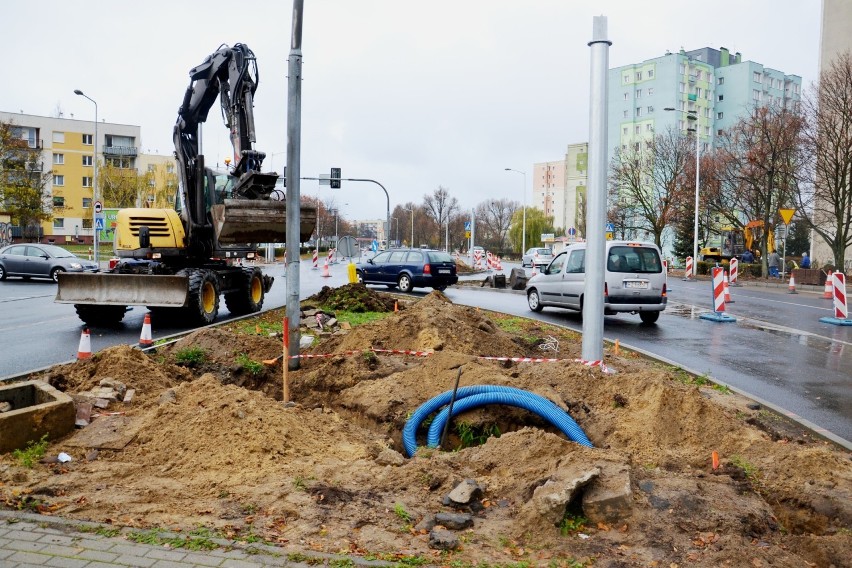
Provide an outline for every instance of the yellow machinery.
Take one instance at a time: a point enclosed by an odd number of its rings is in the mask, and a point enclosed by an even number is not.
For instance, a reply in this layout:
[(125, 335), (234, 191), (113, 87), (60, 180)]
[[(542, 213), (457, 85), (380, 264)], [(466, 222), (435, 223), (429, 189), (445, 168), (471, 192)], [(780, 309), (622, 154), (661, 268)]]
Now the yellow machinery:
[[(756, 249), (766, 228), (763, 220), (756, 220), (748, 222), (743, 229), (728, 226), (722, 227), (720, 231), (721, 237), (721, 245), (706, 247), (700, 250), (700, 258), (707, 261), (714, 261), (729, 260), (734, 257), (740, 257), (747, 250), (751, 250), (756, 258), (760, 257), (761, 251)], [(774, 233), (770, 230), (767, 234), (767, 250), (771, 251), (775, 248)]]

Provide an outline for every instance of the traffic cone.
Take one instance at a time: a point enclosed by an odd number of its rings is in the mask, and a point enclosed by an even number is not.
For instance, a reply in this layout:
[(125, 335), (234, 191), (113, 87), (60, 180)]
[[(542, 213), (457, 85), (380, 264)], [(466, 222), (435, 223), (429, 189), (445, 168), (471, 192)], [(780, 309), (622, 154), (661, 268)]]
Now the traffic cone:
[(91, 347), (90, 333), (88, 328), (86, 328), (82, 331), (78, 349), (77, 359), (86, 359), (91, 358), (92, 354)]
[(327, 258), (323, 266), (323, 271), (321, 275), (323, 277), (330, 277), (328, 261)]
[(729, 288), (729, 282), (727, 272), (724, 272), (724, 299), (725, 303), (733, 303), (730, 293)]
[(790, 275), (788, 291), (789, 294), (797, 294), (794, 276), (792, 273)]
[(151, 347), (153, 344), (150, 313), (145, 313), (140, 339), (139, 342), (139, 346), (143, 348)]
[(823, 299), (833, 299), (833, 293), (832, 282), (833, 274), (831, 270), (829, 270), (825, 283), (824, 290)]

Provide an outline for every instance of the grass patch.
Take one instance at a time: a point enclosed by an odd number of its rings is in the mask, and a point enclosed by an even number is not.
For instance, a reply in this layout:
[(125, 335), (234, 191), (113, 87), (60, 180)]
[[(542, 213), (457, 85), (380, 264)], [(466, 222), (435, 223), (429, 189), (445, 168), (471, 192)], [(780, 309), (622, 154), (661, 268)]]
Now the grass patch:
[(460, 440), (460, 445), (457, 450), (484, 444), (489, 437), (494, 437), (499, 438), (501, 434), (499, 427), (495, 424), (479, 427), (475, 427), (465, 422), (459, 422), (455, 428)]
[(283, 320), (276, 322), (266, 321), (258, 319), (251, 319), (241, 323), (240, 325), (233, 330), (237, 333), (245, 335), (258, 335), (269, 336), (272, 334), (283, 334)]
[(401, 503), (396, 503), (394, 507), (394, 511), (398, 518), (407, 523), (411, 523), (413, 519), (412, 515), (409, 513)]
[(183, 549), (192, 551), (213, 550), (220, 546), (211, 540), (216, 536), (210, 530), (204, 527), (200, 527), (183, 536), (164, 536), (156, 529), (140, 532), (131, 532), (126, 535), (127, 540), (141, 544), (147, 544), (159, 546), (163, 546), (167, 545), (171, 548), (178, 549)]
[(384, 319), (390, 316), (394, 312), (362, 312), (340, 311), (335, 313), (336, 319), (340, 322), (345, 322), (349, 324), (353, 327), (370, 323), (376, 321)]
[(264, 365), (260, 362), (254, 360), (248, 357), (247, 353), (240, 353), (236, 358), (235, 362), (248, 372), (250, 375), (257, 376), (263, 374), (265, 371)]
[(194, 366), (199, 365), (205, 362), (207, 358), (206, 350), (197, 346), (193, 346), (177, 350), (174, 355), (174, 359), (178, 364), (188, 366)]
[(46, 432), (38, 442), (33, 441), (29, 441), (25, 449), (17, 449), (13, 451), (13, 457), (23, 466), (27, 468), (32, 468), (36, 461), (44, 457), (46, 449), (48, 445), (48, 435)]
[(559, 525), (560, 534), (567, 536), (583, 530), (586, 526), (589, 520), (581, 515), (575, 514), (568, 510), (567, 509)]
[(733, 391), (726, 385), (713, 384), (712, 389), (717, 391), (723, 394), (728, 395), (732, 394)]

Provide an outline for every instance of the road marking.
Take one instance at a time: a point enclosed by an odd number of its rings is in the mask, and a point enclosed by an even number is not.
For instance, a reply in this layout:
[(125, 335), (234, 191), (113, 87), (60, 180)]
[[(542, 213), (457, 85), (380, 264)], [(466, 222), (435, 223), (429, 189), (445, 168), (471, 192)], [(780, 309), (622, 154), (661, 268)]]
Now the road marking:
[(759, 297), (737, 294), (737, 297), (741, 297), (748, 298), (756, 300), (776, 303), (800, 307), (809, 308), (820, 310), (829, 311), (833, 311), (833, 308), (827, 308), (791, 302), (775, 300)]
[(16, 297), (12, 297), (0, 299), (0, 303), (4, 303), (8, 302), (25, 300), (55, 296), (55, 294), (46, 294), (44, 295), (26, 296)]

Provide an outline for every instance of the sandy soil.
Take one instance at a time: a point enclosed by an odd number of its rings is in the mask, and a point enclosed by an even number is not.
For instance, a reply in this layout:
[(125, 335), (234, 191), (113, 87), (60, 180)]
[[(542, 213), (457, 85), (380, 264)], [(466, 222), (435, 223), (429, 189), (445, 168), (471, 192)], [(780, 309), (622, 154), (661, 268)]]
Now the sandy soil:
[[(237, 334), (234, 325), (199, 331), (149, 356), (128, 347), (109, 348), (90, 360), (50, 369), (39, 377), (73, 395), (111, 378), (137, 390), (131, 404), (114, 403), (108, 410), (125, 414), (95, 418), (91, 425), (49, 445), (48, 456), (66, 451), (75, 461), (24, 468), (10, 455), (0, 456), (0, 503), (62, 516), (124, 526), (188, 531), (202, 525), (234, 538), (258, 537), (290, 551), (317, 551), (398, 558), (422, 558), (435, 565), (511, 564), (542, 566), (848, 566), (852, 553), (852, 463), (850, 455), (736, 396), (691, 381), (681, 372), (608, 348), (605, 362), (618, 372), (609, 375), (573, 361), (580, 353), (579, 337), (571, 332), (525, 325), (519, 333), (508, 333), (493, 314), (455, 305), (438, 291), (417, 302), (394, 300), (384, 293), (368, 292), (380, 299), (372, 308), (391, 310), (387, 318), (323, 337), (308, 353), (340, 355), (302, 360), (301, 369), (289, 373), (294, 406), (281, 403), (282, 363), (255, 368), (244, 361), (272, 359), (281, 353), (281, 339), (262, 331), (282, 313), (259, 317), (256, 334)], [(590, 449), (569, 440), (541, 417), (524, 410), (493, 404), (456, 418), (445, 452), (425, 448), (425, 426), (417, 439), (421, 447), (414, 458), (405, 457), (401, 433), (408, 417), (425, 401), (452, 388), (459, 376), (461, 385), (508, 385), (546, 397), (568, 412), (595, 445)], [(429, 530), (420, 522), (455, 509), (443, 504), (447, 495), (464, 479), (476, 480), (485, 490), (471, 508), (474, 526), (458, 531), (459, 547), (450, 553), (429, 548)], [(622, 485), (627, 498), (607, 516), (584, 507), (588, 495)], [(532, 363), (488, 360), (479, 356), (558, 357), (561, 361)], [(175, 363), (190, 347), (204, 349), (205, 361), (190, 366)], [(559, 352), (542, 352), (538, 346), (547, 334), (559, 339)], [(376, 353), (369, 349), (432, 351), (430, 356)], [(554, 503), (553, 495), (584, 476), (587, 481)], [(328, 289), (313, 305), (327, 305), (336, 296)], [(719, 453), (719, 468), (710, 465), (713, 451)]]

